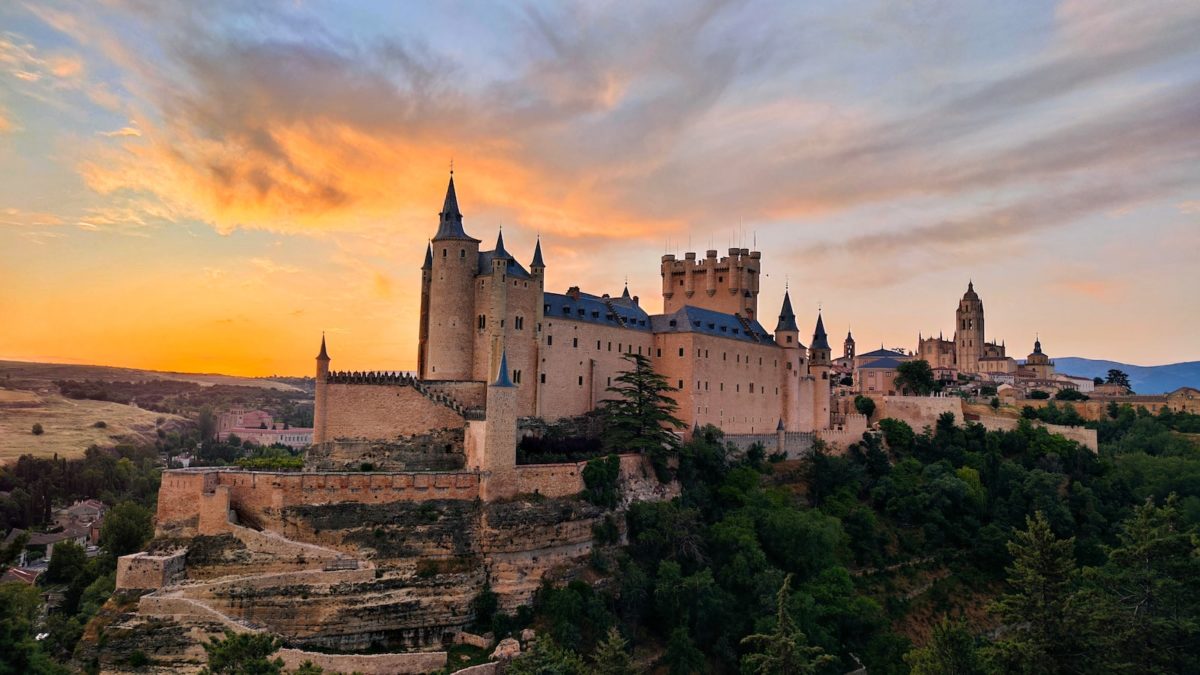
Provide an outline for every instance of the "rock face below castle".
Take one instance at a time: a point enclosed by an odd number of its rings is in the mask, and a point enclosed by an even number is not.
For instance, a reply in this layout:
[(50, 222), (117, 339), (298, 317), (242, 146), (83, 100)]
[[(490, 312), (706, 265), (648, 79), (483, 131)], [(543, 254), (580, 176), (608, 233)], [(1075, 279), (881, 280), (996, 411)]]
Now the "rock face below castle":
[[(528, 602), (544, 580), (570, 579), (585, 567), (593, 548), (593, 526), (608, 516), (622, 517), (577, 498), (582, 485), (581, 464), (519, 466), (523, 495), (510, 500), (485, 502), (477, 498), (478, 480), (465, 473), (279, 473), (214, 470), (168, 471), (163, 477), (156, 539), (148, 552), (122, 558), (118, 571), (118, 593), (81, 653), (84, 659), (96, 658), (105, 672), (123, 672), (134, 652), (142, 652), (155, 666), (174, 672), (196, 671), (205, 663), (202, 641), (225, 630), (264, 631), (281, 636), (290, 649), (330, 652), (394, 651), (379, 672), (426, 672), (440, 668), (436, 661), (443, 645), (472, 621), (471, 602), (487, 584), (499, 597), (501, 608), (509, 612)], [(651, 470), (638, 455), (621, 457), (624, 502), (672, 497), (676, 488), (658, 484)]]

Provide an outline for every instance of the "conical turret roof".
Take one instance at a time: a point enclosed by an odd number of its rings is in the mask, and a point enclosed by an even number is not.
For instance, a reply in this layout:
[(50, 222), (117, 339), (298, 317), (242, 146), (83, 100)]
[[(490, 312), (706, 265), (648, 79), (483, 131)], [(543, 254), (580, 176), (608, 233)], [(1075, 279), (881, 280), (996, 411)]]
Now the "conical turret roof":
[(818, 349), (831, 350), (830, 346), (828, 342), (827, 335), (823, 323), (822, 315), (819, 313), (813, 335), (811, 349)]
[(316, 359), (323, 360), (331, 360), (327, 353), (325, 337), (323, 332), (322, 337), (320, 351)]
[(504, 246), (503, 235), (502, 229), (499, 229), (497, 240), (493, 254), (493, 258), (499, 258), (512, 259), (512, 256), (507, 251)]
[(424, 262), (421, 269), (424, 270), (431, 270), (433, 263), (433, 256), (432, 245), (430, 241), (427, 246), (427, 250)]
[(795, 316), (790, 300), (789, 292), (785, 290), (785, 294), (782, 305), (778, 323), (777, 322), (776, 332), (785, 331), (794, 331), (798, 332), (798, 327), (796, 323)]
[(541, 247), (540, 244), (540, 236), (539, 236), (536, 243), (533, 258), (531, 262), (531, 268), (536, 267), (540, 267), (544, 268), (545, 264), (543, 260)]
[(496, 379), (491, 386), (500, 387), (512, 387), (513, 385), (508, 372), (506, 350), (502, 351), (502, 355)]
[(459, 209), (454, 182), (453, 175), (451, 173), (442, 212), (439, 214), (440, 218), (438, 230), (432, 240), (437, 241), (449, 239), (459, 239), (474, 240), (465, 233), (462, 223), (462, 215)]

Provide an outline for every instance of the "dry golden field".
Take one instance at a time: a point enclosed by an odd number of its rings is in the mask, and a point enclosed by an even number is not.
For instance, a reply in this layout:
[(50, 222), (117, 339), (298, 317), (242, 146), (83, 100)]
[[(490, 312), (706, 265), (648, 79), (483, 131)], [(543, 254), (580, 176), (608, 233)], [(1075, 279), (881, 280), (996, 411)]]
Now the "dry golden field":
[[(172, 373), (100, 366), (0, 361), (0, 464), (22, 455), (80, 457), (90, 445), (112, 446), (125, 440), (154, 441), (157, 421), (162, 417), (166, 426), (171, 428), (185, 422), (184, 418), (112, 402), (68, 399), (60, 395), (54, 381), (64, 379), (122, 381), (175, 380), (194, 382), (203, 385), (228, 384), (283, 390), (298, 390), (289, 384), (267, 380), (210, 374)], [(42, 425), (44, 433), (36, 436), (31, 431), (35, 423)], [(94, 426), (101, 421), (105, 423), (105, 429)]]

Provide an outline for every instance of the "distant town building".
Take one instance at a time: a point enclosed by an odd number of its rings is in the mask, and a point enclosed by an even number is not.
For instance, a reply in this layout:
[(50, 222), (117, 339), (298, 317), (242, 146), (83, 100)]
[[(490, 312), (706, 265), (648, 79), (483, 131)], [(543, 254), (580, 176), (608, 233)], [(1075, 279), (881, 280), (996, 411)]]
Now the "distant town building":
[(282, 445), (295, 449), (301, 449), (313, 444), (313, 429), (291, 427), (274, 421), (270, 413), (260, 410), (233, 410), (218, 415), (218, 440), (225, 441), (232, 435), (241, 440), (264, 446)]

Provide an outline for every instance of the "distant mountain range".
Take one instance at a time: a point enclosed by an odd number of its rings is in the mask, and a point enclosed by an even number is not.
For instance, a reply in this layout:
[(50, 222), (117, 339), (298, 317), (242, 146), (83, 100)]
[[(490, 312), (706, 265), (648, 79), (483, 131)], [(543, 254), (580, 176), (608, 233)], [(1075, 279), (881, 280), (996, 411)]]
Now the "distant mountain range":
[(1054, 358), (1056, 372), (1085, 377), (1104, 377), (1109, 369), (1119, 369), (1128, 374), (1132, 388), (1137, 394), (1158, 394), (1170, 392), (1182, 386), (1200, 387), (1200, 361), (1196, 361), (1154, 366), (1141, 366), (1111, 361), (1074, 357)]

